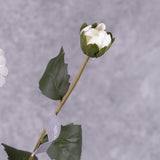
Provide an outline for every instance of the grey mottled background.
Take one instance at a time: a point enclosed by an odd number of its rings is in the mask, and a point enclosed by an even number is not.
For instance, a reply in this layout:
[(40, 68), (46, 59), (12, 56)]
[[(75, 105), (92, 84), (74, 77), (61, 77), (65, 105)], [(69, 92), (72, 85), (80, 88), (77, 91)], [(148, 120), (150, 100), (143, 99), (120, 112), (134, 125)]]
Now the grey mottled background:
[[(83, 125), (83, 145), (82, 160), (160, 160), (160, 44), (160, 0), (89, 0), (0, 0), (0, 46), (6, 53), (7, 64), (9, 71), (6, 85), (0, 89), (0, 142), (22, 149), (32, 151), (50, 113), (53, 113), (58, 103), (51, 100), (43, 96), (38, 88), (38, 82), (50, 58), (55, 57), (58, 53), (62, 44), (66, 53), (66, 61), (69, 65), (70, 81), (72, 82), (82, 63), (85, 57), (81, 51), (79, 43), (79, 29), (84, 20), (89, 24), (96, 22), (103, 22), (107, 25), (107, 30), (112, 32), (117, 39), (107, 54), (102, 57), (95, 60), (90, 60), (85, 71), (76, 87), (59, 115), (59, 119), (66, 124), (72, 122)], [(7, 160), (7, 156), (0, 146), (0, 160)], [(39, 159), (49, 160), (47, 155), (41, 154)]]

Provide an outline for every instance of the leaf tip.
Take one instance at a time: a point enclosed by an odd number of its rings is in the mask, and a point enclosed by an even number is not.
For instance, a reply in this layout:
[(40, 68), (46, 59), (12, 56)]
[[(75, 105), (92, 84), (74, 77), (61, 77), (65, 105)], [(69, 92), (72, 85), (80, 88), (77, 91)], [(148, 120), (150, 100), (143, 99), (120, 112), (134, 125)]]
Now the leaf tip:
[(63, 46), (61, 46), (60, 53), (65, 54)]
[(5, 144), (3, 143), (0, 144), (4, 147), (5, 147)]

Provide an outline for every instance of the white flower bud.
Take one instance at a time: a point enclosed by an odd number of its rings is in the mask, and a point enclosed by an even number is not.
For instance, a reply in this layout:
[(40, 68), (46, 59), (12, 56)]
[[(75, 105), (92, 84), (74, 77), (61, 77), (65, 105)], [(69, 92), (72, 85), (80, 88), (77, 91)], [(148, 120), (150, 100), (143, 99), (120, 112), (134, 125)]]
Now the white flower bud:
[(111, 46), (115, 39), (116, 38), (113, 38), (111, 33), (105, 31), (106, 27), (104, 23), (100, 23), (98, 26), (97, 23), (95, 23), (92, 25), (88, 25), (85, 23), (84, 23), (81, 28), (80, 35), (81, 43), (81, 47), (83, 52), (90, 57), (99, 57), (103, 55), (110, 47)]
[(86, 37), (87, 41), (87, 45), (90, 44), (96, 44), (99, 48), (100, 49), (101, 49), (106, 46), (107, 48), (111, 42), (111, 35), (106, 33), (105, 28), (106, 28), (105, 24), (101, 23), (95, 28), (91, 28), (91, 26), (88, 26), (84, 28), (81, 32), (85, 31), (83, 32), (86, 32), (84, 34)]

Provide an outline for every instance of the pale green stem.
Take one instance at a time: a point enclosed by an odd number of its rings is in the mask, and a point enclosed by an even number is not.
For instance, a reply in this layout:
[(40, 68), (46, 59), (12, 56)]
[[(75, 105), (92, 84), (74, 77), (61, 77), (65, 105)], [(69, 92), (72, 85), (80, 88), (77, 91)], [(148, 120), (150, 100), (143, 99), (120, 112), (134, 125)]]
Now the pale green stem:
[[(43, 138), (46, 133), (46, 130), (44, 128), (40, 136), (34, 149), (33, 152), (35, 152), (38, 148)], [(29, 159), (29, 160), (33, 160), (34, 156), (31, 155)]]
[(56, 110), (55, 111), (56, 116), (57, 115), (64, 104), (68, 98), (72, 91), (76, 85), (85, 67), (89, 59), (89, 57), (87, 56), (80, 69), (74, 81), (69, 89), (63, 98), (61, 102), (60, 100), (60, 103)]

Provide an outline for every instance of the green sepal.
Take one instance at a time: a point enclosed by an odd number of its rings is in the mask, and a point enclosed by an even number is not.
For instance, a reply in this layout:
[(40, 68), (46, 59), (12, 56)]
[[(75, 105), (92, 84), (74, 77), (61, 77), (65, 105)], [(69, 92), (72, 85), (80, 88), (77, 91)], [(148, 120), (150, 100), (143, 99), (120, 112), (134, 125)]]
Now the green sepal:
[(110, 34), (111, 38), (111, 45), (115, 40), (115, 36), (114, 38), (111, 32), (107, 32), (107, 34)]
[[(7, 145), (2, 143), (2, 145), (3, 145), (6, 152), (8, 156), (8, 160), (29, 160), (29, 159), (31, 155), (31, 153), (26, 151), (19, 150)], [(38, 160), (38, 158), (36, 157), (34, 157), (33, 160)]]
[(107, 52), (115, 40), (115, 37), (114, 39), (111, 32), (107, 32), (107, 34), (110, 34), (111, 38), (111, 43), (107, 46), (107, 50), (106, 50)]
[(92, 28), (96, 28), (97, 27), (97, 23), (93, 23), (95, 24), (92, 24)]
[(81, 30), (88, 26), (86, 22), (84, 22), (81, 27), (80, 30), (81, 33)]
[(96, 55), (99, 51), (99, 49), (97, 45), (95, 44), (91, 44), (87, 45), (87, 55), (90, 57), (96, 57)]
[(54, 141), (53, 141), (51, 145), (48, 149), (47, 153), (52, 160), (54, 159), (57, 160), (80, 160), (82, 147), (82, 132), (81, 125), (80, 125), (68, 124), (70, 125), (62, 126), (61, 127), (61, 131), (59, 137)]
[(101, 56), (107, 51), (107, 47), (103, 47), (103, 48), (99, 50), (100, 51), (96, 54), (96, 58), (100, 57)]
[(87, 45), (86, 36), (85, 37), (84, 32), (82, 32), (82, 34), (80, 36), (80, 40), (81, 48), (84, 53), (85, 54), (90, 57), (96, 57), (96, 55), (99, 51), (99, 49), (97, 45), (95, 44), (91, 44)]
[(70, 76), (68, 73), (67, 68), (67, 64), (64, 63), (64, 51), (62, 46), (61, 49), (57, 57), (54, 58), (50, 60), (42, 77), (39, 82), (39, 87), (43, 94), (49, 98), (53, 99), (54, 100), (62, 100), (62, 99), (68, 90), (68, 89), (70, 85), (69, 80)]
[(80, 35), (80, 42), (81, 48), (85, 55), (86, 53), (87, 55), (87, 46), (86, 35), (85, 37), (84, 33), (83, 31)]
[(105, 47), (104, 47), (101, 49), (100, 50), (98, 54), (96, 56), (97, 58), (101, 56), (107, 51), (108, 51), (109, 47), (110, 48), (113, 43), (115, 39), (115, 37), (114, 39), (111, 32), (107, 32), (108, 35), (109, 33), (111, 37), (111, 41), (109, 45)]

